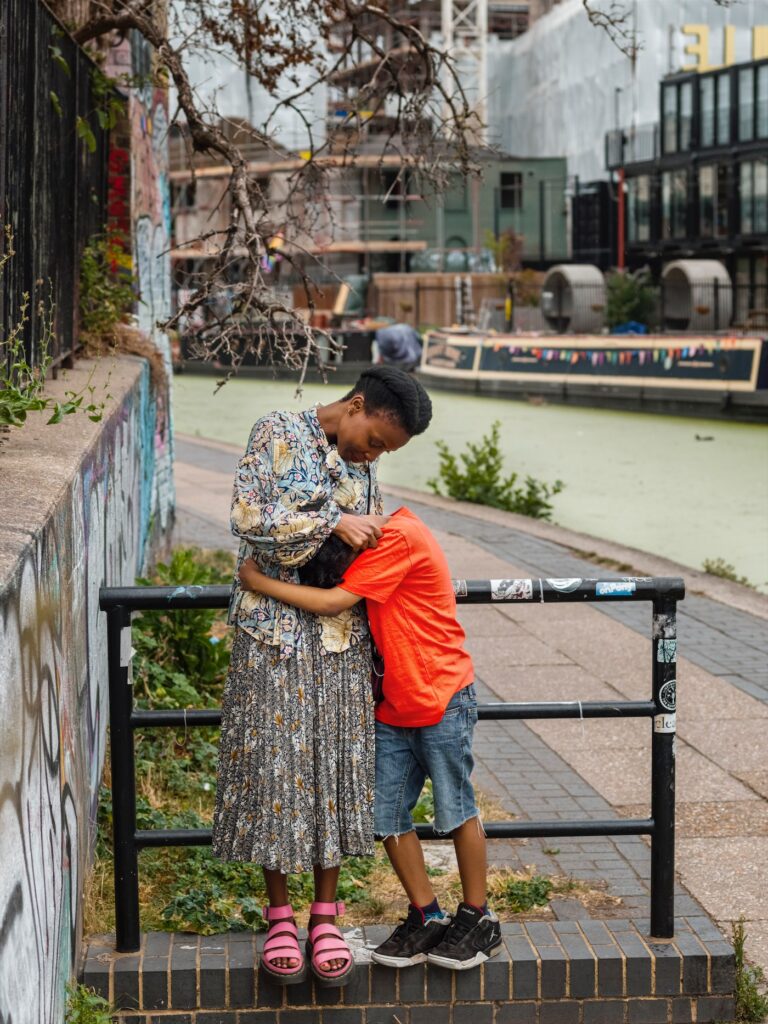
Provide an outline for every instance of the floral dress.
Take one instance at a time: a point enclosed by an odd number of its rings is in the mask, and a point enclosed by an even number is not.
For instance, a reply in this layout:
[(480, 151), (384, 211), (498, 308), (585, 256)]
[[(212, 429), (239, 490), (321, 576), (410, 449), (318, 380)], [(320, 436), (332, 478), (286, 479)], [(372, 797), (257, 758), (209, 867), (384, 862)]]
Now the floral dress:
[[(360, 604), (336, 617), (318, 617), (241, 588), (236, 576), (228, 615), (236, 630), (224, 696), (212, 849), (221, 859), (254, 862), (285, 873), (339, 865), (342, 855), (367, 855), (373, 852), (374, 747), (370, 644), (366, 617)], [(311, 558), (336, 526), (343, 511), (366, 513), (371, 495), (371, 511), (381, 512), (381, 500), (375, 481), (375, 466), (346, 464), (324, 434), (314, 409), (301, 413), (274, 412), (255, 423), (246, 453), (237, 468), (231, 514), (232, 531), (241, 538), (238, 564), (252, 556), (265, 574), (296, 582), (298, 568)]]

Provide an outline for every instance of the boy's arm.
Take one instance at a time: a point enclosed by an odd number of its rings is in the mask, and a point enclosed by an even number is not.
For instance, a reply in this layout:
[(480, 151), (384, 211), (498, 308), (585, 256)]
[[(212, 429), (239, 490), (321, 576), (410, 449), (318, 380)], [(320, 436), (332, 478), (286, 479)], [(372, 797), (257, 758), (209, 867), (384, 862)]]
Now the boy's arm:
[(245, 559), (239, 572), (240, 583), (244, 589), (259, 592), (285, 603), (315, 614), (327, 616), (334, 616), (358, 603), (363, 598), (338, 587), (326, 589), (300, 585), (275, 579), (262, 573), (252, 559)]

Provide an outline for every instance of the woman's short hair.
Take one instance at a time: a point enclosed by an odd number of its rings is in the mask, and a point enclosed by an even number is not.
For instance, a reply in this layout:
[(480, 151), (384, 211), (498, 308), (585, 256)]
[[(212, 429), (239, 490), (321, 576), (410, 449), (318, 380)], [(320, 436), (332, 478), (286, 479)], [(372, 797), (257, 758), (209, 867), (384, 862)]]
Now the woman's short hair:
[(348, 400), (358, 394), (363, 397), (365, 410), (368, 415), (383, 414), (394, 418), (411, 437), (425, 432), (432, 418), (432, 403), (425, 389), (413, 375), (393, 366), (377, 365), (363, 371), (354, 387), (342, 400)]

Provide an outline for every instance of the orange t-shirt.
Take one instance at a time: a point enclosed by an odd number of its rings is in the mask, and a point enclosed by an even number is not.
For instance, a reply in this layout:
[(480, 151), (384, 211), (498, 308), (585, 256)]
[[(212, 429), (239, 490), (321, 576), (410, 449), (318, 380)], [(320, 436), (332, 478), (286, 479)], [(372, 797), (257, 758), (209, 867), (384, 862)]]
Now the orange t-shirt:
[(340, 586), (345, 590), (366, 599), (371, 632), (384, 661), (383, 700), (377, 705), (376, 718), (387, 724), (403, 727), (431, 726), (440, 721), (451, 698), (458, 691), (473, 682), (474, 672), (471, 658), (464, 648), (465, 634), (456, 617), (456, 603), (448, 566), (443, 552), (426, 525), (407, 508), (401, 508), (390, 518), (375, 549), (367, 549), (353, 562)]

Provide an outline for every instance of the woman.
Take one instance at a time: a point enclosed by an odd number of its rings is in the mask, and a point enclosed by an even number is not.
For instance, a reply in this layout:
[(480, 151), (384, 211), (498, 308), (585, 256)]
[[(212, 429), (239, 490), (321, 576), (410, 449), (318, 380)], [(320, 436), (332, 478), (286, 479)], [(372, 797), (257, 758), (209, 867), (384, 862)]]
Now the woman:
[[(352, 954), (333, 922), (344, 906), (335, 902), (341, 856), (373, 854), (373, 782), (374, 760), (370, 646), (366, 616), (357, 606), (332, 619), (321, 619), (242, 588), (236, 576), (229, 617), (236, 629), (224, 698), (213, 835), (213, 853), (225, 860), (257, 862), (263, 867), (269, 901), (262, 969), (280, 984), (294, 984), (304, 979), (305, 966), (288, 897), (287, 875), (313, 868), (316, 898), (311, 907), (307, 951), (313, 973), (326, 985), (345, 985), (353, 966)], [(231, 514), (232, 529), (241, 539), (238, 567), (250, 556), (267, 575), (297, 581), (297, 568), (309, 561), (332, 533), (358, 551), (376, 545), (384, 519), (375, 478), (376, 461), (381, 454), (397, 450), (428, 427), (432, 412), (429, 397), (415, 378), (394, 367), (377, 366), (364, 371), (354, 388), (342, 400), (301, 413), (274, 412), (255, 423), (245, 456), (238, 465)]]

